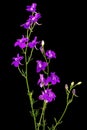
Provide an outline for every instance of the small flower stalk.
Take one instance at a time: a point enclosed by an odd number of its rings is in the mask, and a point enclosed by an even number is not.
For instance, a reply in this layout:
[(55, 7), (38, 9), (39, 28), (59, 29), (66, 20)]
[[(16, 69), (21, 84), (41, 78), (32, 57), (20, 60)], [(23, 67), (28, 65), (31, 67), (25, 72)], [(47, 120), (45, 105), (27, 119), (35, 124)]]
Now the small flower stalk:
[[(66, 100), (66, 105), (64, 110), (62, 114), (58, 120), (55, 116), (54, 119), (55, 124), (54, 122), (50, 128), (47, 123), (45, 118), (45, 114), (48, 103), (54, 102), (56, 100), (57, 96), (57, 95), (54, 91), (54, 89), (58, 89), (57, 88), (53, 86), (58, 86), (59, 83), (61, 83), (61, 80), (59, 76), (55, 71), (51, 71), (49, 68), (49, 64), (51, 64), (51, 60), (55, 60), (57, 57), (56, 53), (55, 51), (50, 49), (45, 51), (44, 45), (45, 47), (45, 41), (43, 40), (39, 41), (38, 36), (34, 36), (32, 40), (31, 37), (31, 36), (34, 30), (35, 26), (40, 24), (38, 20), (42, 17), (40, 13), (38, 13), (37, 8), (37, 4), (35, 3), (30, 4), (32, 5), (27, 5), (26, 7), (26, 11), (30, 14), (28, 18), (25, 22), (19, 26), (23, 28), (26, 30), (26, 34), (21, 34), (23, 35), (19, 37), (14, 44), (14, 47), (18, 47), (21, 51), (21, 54), (18, 52), (15, 57), (12, 58), (12, 62), (11, 65), (18, 69), (19, 73), (25, 78), (26, 87), (27, 89), (27, 93), (29, 97), (29, 102), (31, 107), (30, 114), (32, 115), (34, 123), (34, 130), (56, 130), (57, 127), (58, 129), (58, 125), (59, 125), (63, 122), (63, 118), (66, 112), (68, 107), (72, 102), (74, 98), (74, 97), (78, 97), (76, 93), (76, 86), (80, 85), (83, 82), (79, 82), (75, 84), (75, 82), (71, 82), (70, 86), (67, 84), (65, 84)], [(40, 112), (39, 108), (35, 109), (36, 98), (35, 100), (33, 97), (34, 91), (32, 90), (32, 86), (29, 85), (29, 77), (28, 75), (29, 71), (28, 69), (30, 61), (32, 61), (33, 55), (34, 50), (37, 49), (37, 45), (38, 45), (41, 47), (38, 49), (43, 58), (43, 60), (37, 58), (37, 59), (35, 62), (36, 66), (36, 70), (35, 73), (37, 73), (38, 77), (39, 77), (37, 83), (35, 83), (40, 89), (41, 91), (37, 97), (38, 101), (44, 102)]]

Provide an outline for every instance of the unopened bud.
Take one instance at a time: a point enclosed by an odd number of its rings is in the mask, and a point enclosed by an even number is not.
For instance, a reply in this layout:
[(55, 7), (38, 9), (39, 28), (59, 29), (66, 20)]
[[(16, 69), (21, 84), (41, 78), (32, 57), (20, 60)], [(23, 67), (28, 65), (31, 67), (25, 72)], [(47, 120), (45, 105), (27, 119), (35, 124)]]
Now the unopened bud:
[(43, 47), (45, 43), (43, 39), (41, 42), (41, 46)]
[(69, 85), (65, 84), (65, 89), (68, 90), (68, 86)]
[(74, 84), (74, 82), (71, 82), (71, 86), (75, 85)]
[(41, 43), (40, 51), (43, 53), (44, 53), (44, 43), (45, 45), (44, 40), (42, 40)]
[(76, 84), (79, 85), (83, 83), (81, 81)]
[(73, 88), (72, 93), (75, 97), (78, 97), (78, 95), (76, 95), (76, 89), (74, 89)]
[(72, 91), (73, 96), (74, 95), (76, 95), (76, 90), (74, 88)]

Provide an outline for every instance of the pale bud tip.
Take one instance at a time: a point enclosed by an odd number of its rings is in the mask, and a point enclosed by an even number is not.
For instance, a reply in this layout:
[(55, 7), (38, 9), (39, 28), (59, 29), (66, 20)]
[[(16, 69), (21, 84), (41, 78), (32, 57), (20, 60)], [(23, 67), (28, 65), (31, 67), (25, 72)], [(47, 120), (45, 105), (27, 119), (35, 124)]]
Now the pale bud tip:
[(71, 82), (71, 86), (75, 85), (74, 84), (74, 82)]
[(74, 88), (72, 91), (73, 96), (74, 95), (76, 95), (76, 90)]
[(41, 42), (42, 47), (43, 47), (45, 43), (43, 39)]
[(69, 85), (65, 84), (65, 89), (68, 90), (68, 86)]
[(76, 84), (79, 85), (83, 83), (81, 81)]

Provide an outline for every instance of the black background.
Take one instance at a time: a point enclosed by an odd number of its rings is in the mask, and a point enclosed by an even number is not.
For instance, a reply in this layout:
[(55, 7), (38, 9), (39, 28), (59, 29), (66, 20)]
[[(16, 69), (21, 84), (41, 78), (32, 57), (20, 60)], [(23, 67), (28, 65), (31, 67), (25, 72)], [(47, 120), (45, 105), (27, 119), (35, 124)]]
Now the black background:
[[(61, 80), (61, 83), (57, 85), (53, 88), (57, 96), (56, 100), (48, 105), (46, 116), (50, 125), (54, 116), (60, 117), (65, 105), (65, 93), (64, 86), (66, 83), (69, 84), (74, 80), (76, 84), (78, 81), (82, 81), (82, 85), (77, 88), (77, 95), (79, 95), (79, 98), (75, 99), (69, 108), (64, 118), (64, 121), (62, 125), (60, 125), (58, 129), (62, 130), (78, 129), (78, 130), (87, 128), (86, 124), (87, 110), (86, 103), (87, 93), (86, 95), (87, 89), (87, 79), (86, 72), (87, 74), (86, 51), (87, 53), (86, 45), (87, 41), (86, 36), (86, 10), (85, 3), (75, 2), (49, 2), (46, 0), (34, 0), (36, 1), (30, 0), (15, 0), (9, 1), (7, 2), (4, 1), (0, 3), (0, 84), (1, 92), (0, 90), (1, 96), (1, 122), (3, 129), (5, 125), (5, 127), (17, 130), (22, 128), (29, 129), (33, 128), (33, 122), (28, 112), (30, 108), (24, 79), (22, 78), (17, 69), (11, 66), (12, 58), (21, 49), (13, 47), (14, 42), (23, 34), (27, 32), (19, 26), (24, 23), (28, 17), (28, 13), (25, 10), (26, 5), (30, 5), (32, 2), (36, 2), (38, 4), (37, 9), (42, 15), (42, 19), (40, 21), (42, 24), (42, 26), (36, 26), (34, 33), (31, 35), (37, 35), (39, 40), (44, 39), (45, 43), (46, 49), (50, 49), (54, 50), (57, 54), (57, 59), (52, 61), (50, 67), (51, 71), (55, 71), (59, 76)], [(35, 60), (29, 67), (30, 81), (31, 88), (35, 90), (35, 98), (37, 98), (40, 93), (40, 89), (36, 84), (38, 76), (35, 72)], [(37, 51), (34, 57), (36, 61), (40, 56)]]

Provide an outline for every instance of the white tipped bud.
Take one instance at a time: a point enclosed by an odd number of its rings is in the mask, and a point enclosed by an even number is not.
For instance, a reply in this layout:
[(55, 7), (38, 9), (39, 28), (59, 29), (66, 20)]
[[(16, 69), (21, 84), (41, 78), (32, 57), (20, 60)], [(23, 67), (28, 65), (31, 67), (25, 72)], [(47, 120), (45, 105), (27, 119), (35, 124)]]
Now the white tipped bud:
[(83, 83), (81, 81), (76, 84), (79, 85)]
[(43, 39), (41, 42), (41, 46), (43, 47), (45, 43)]
[(71, 86), (75, 85), (74, 84), (74, 82), (71, 82)]

